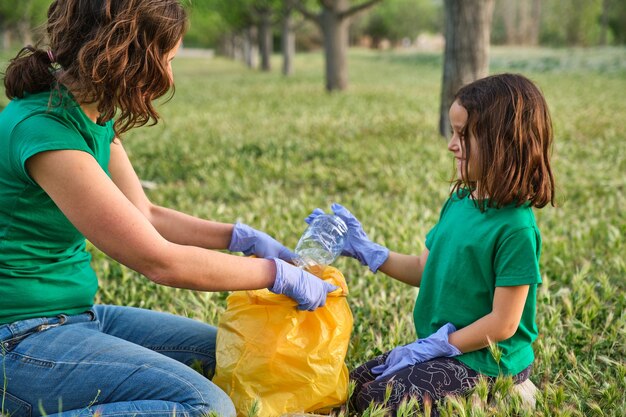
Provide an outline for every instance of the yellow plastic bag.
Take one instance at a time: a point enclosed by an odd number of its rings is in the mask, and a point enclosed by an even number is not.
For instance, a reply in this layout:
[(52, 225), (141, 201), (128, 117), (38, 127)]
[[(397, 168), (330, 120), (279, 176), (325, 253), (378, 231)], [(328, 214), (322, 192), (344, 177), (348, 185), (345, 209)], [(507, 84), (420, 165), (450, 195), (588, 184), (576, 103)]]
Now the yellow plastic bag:
[(260, 417), (275, 417), (288, 412), (326, 411), (347, 401), (349, 373), (344, 362), (352, 329), (353, 319), (346, 297), (347, 287), (342, 273), (334, 267), (327, 267), (317, 276), (341, 288), (328, 295), (326, 305), (312, 312), (296, 310), (296, 302), (285, 296), (274, 294), (268, 290), (240, 291), (232, 293), (227, 299), (227, 309), (220, 319), (218, 328), (216, 352), (217, 367), (213, 382), (225, 391), (233, 401), (239, 416), (245, 416), (256, 400)]

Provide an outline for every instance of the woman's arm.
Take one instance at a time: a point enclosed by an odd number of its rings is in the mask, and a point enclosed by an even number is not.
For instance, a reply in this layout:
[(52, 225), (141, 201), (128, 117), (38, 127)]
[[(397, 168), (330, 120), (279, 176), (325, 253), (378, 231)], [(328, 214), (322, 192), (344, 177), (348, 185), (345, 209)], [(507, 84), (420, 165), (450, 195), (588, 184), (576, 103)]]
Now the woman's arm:
[[(120, 153), (116, 155), (112, 166), (117, 180), (121, 180), (129, 199), (104, 172), (92, 156), (85, 152), (69, 150), (41, 152), (28, 159), (26, 166), (30, 175), (47, 193), (75, 227), (98, 248), (121, 263), (141, 273), (156, 282), (170, 286), (201, 290), (229, 290), (265, 288), (273, 284), (276, 274), (274, 261), (263, 259), (250, 259), (221, 253), (186, 244), (171, 242), (159, 233), (142, 211), (150, 207), (127, 177), (119, 175)], [(203, 241), (199, 233), (187, 238), (163, 224), (163, 220), (156, 220), (160, 228), (165, 229), (164, 235), (171, 235), (183, 242), (202, 242), (209, 246), (224, 247), (226, 231), (220, 232), (220, 226), (215, 226), (216, 241)], [(191, 229), (191, 222), (182, 221)], [(211, 231), (212, 226), (208, 225), (203, 228)]]
[(462, 352), (469, 352), (481, 349), (487, 346), (491, 343), (495, 343), (512, 337), (518, 328), (526, 301), (529, 289), (528, 285), (520, 286), (496, 287), (494, 297), (492, 312), (471, 324), (461, 329), (450, 334), (448, 338), (449, 343), (455, 346)]
[(122, 144), (118, 138), (111, 143), (111, 156), (109, 164), (109, 170), (113, 181), (126, 197), (136, 206), (163, 237), (170, 242), (212, 249), (226, 249), (230, 242), (234, 225), (200, 219), (177, 211), (152, 204), (144, 192), (138, 177), (132, 165)]
[(420, 256), (402, 254), (390, 251), (387, 259), (381, 266), (379, 270), (391, 277), (405, 283), (417, 287), (421, 286), (420, 285), (423, 272), (429, 253), (429, 249), (425, 249)]

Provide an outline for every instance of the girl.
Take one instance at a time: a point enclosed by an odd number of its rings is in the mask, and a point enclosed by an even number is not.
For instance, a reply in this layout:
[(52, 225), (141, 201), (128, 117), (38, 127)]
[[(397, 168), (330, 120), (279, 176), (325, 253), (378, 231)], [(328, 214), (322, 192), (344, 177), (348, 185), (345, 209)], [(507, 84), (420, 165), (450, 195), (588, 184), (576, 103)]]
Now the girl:
[[(287, 263), (294, 254), (269, 236), (241, 223), (234, 225), (203, 220), (152, 204), (147, 198), (118, 136), (134, 127), (159, 120), (152, 102), (173, 87), (172, 62), (186, 30), (186, 14), (177, 0), (55, 0), (49, 8), (47, 27), (50, 50), (25, 48), (9, 63), (4, 80), (7, 95), (12, 100), (0, 115), (0, 341), (3, 376), (0, 386), (1, 412), (15, 417), (47, 415), (63, 410), (63, 415), (141, 415), (145, 416), (204, 415), (212, 410), (224, 416), (236, 415), (231, 400), (212, 383), (186, 365), (199, 362), (210, 377), (215, 361), (215, 328), (196, 321), (172, 315), (118, 306), (93, 305), (98, 282), (85, 247), (85, 238), (114, 259), (162, 285), (208, 291), (268, 288), (295, 299), (301, 309), (313, 310), (325, 303), (326, 294), (335, 288)], [(224, 249), (258, 255), (251, 259), (210, 250)]]
[[(447, 147), (456, 160), (456, 176), (450, 196), (442, 208), (439, 221), (426, 236), (426, 249), (419, 257), (392, 252), (368, 239), (359, 221), (345, 208), (335, 203), (331, 209), (349, 225), (348, 241), (343, 254), (356, 258), (375, 272), (379, 269), (390, 277), (420, 288), (413, 314), (418, 340), (407, 345), (398, 347), (360, 366), (350, 374), (357, 385), (350, 402), (353, 408), (362, 412), (371, 403), (383, 403), (388, 384), (392, 389), (387, 405), (395, 413), (400, 402), (407, 397), (415, 397), (423, 404), (428, 401), (437, 415), (436, 402), (448, 395), (465, 393), (476, 384), (481, 374), (490, 378), (509, 374), (517, 384), (528, 378), (534, 357), (531, 345), (538, 335), (535, 320), (536, 288), (541, 282), (539, 267), (541, 240), (532, 209), (554, 203), (554, 182), (549, 160), (552, 138), (551, 120), (545, 100), (537, 87), (522, 75), (502, 74), (478, 80), (460, 89), (449, 112), (453, 135)], [(502, 353), (498, 361), (490, 354), (489, 344), (496, 344)], [(316, 209), (306, 221), (309, 222), (323, 211)]]

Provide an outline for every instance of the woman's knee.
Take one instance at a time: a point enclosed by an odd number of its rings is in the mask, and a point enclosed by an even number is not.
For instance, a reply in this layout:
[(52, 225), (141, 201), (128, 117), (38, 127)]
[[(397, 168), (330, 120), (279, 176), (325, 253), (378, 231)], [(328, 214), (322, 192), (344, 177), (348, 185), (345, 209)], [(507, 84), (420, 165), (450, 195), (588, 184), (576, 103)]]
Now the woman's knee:
[(198, 417), (205, 417), (209, 415), (215, 415), (221, 417), (236, 417), (236, 411), (232, 401), (225, 392), (213, 384), (211, 384), (211, 389), (204, 399), (204, 403), (200, 406), (196, 408)]
[(202, 385), (195, 384), (194, 389), (189, 391), (194, 392), (186, 398), (180, 399), (180, 403), (183, 407), (184, 412), (180, 415), (188, 415), (194, 417), (205, 417), (209, 416), (232, 417), (236, 417), (236, 411), (233, 402), (224, 391), (210, 381), (206, 380)]

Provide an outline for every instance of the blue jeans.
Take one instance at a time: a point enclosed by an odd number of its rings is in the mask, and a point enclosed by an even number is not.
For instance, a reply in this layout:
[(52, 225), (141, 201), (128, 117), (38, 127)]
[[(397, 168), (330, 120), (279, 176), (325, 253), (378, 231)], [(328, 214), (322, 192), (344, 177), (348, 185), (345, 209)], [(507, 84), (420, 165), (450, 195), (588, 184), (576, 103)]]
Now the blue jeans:
[(50, 417), (98, 416), (144, 416), (149, 417), (200, 416), (213, 411), (224, 417), (234, 417), (236, 413), (232, 402), (227, 395), (205, 377), (187, 365), (198, 364), (208, 376), (212, 376), (215, 365), (215, 348), (216, 328), (200, 322), (166, 313), (127, 307), (96, 305), (92, 310), (79, 315), (29, 319), (0, 326), (0, 411), (13, 417), (28, 417), (46, 414)]

